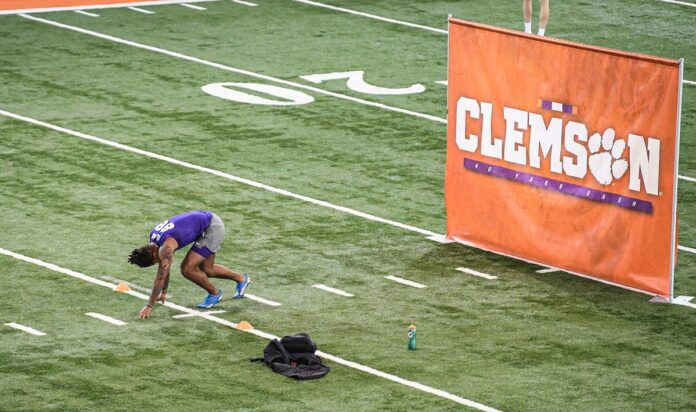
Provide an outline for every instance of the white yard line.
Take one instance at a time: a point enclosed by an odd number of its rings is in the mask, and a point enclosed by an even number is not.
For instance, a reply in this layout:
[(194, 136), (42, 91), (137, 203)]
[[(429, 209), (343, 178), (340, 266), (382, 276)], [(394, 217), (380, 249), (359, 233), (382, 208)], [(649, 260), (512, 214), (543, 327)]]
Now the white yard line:
[[(198, 315), (199, 314), (195, 314), (185, 313), (186, 314), (181, 314), (172, 316), (172, 318), (176, 319), (180, 319), (193, 317), (197, 317)], [(224, 310), (211, 310), (213, 311), (208, 311), (204, 312), (209, 315), (226, 313), (226, 311)]]
[(114, 325), (120, 326), (127, 325), (127, 323), (109, 316), (98, 313), (92, 312), (87, 312), (89, 313), (85, 313), (85, 315), (95, 318)]
[(192, 9), (201, 11), (208, 10), (204, 7), (202, 7), (186, 3), (181, 3), (181, 7), (182, 6)]
[(694, 178), (682, 175), (678, 175), (679, 179), (680, 179), (692, 182), (696, 182), (696, 179)]
[(30, 334), (37, 336), (44, 336), (47, 334), (45, 333), (30, 327), (13, 322), (10, 323), (5, 323), (6, 326), (19, 330), (23, 331)]
[(553, 268), (547, 268), (545, 269), (537, 270), (536, 273), (543, 274), (552, 273), (562, 271), (561, 269)]
[(312, 6), (324, 8), (345, 13), (366, 17), (372, 19), (414, 28), (435, 32), (442, 34), (448, 34), (447, 30), (443, 29), (440, 29), (428, 26), (416, 24), (394, 19), (384, 17), (354, 10), (309, 0), (291, 0), (296, 2)]
[(148, 10), (136, 7), (126, 7), (129, 9), (133, 11), (134, 11), (145, 14), (155, 14), (155, 12), (153, 11)]
[(673, 0), (659, 0), (665, 3), (668, 3), (682, 5), (694, 7), (696, 7), (696, 3), (685, 2), (681, 1)]
[(426, 288), (427, 286), (416, 282), (405, 279), (399, 277), (393, 276), (389, 275), (391, 276), (385, 276), (385, 278), (402, 284), (417, 288)]
[(321, 200), (298, 194), (244, 178), (233, 175), (217, 170), (197, 165), (133, 147), (55, 125), (0, 109), (0, 114), (12, 118), (80, 138), (159, 160), (187, 168), (207, 173), (233, 181), (289, 197), (363, 218), (373, 221), (383, 223), (428, 236), (438, 235), (436, 233), (428, 230), (386, 219), (345, 207), (337, 205)]
[(353, 102), (394, 112), (400, 113), (441, 123), (446, 124), (447, 120), (444, 118), (387, 105), (350, 96), (321, 89), (316, 87), (277, 78), (250, 71), (229, 66), (194, 57), (152, 46), (89, 30), (25, 14), (20, 14), (21, 17), (38, 22), (73, 31), (138, 48), (205, 65), (223, 70), (293, 87)]
[(278, 307), (276, 306), (281, 306), (281, 303), (276, 302), (254, 295), (247, 293), (245, 293), (244, 297), (257, 302), (271, 306)]
[(76, 13), (92, 17), (99, 17), (99, 15), (94, 13), (92, 13), (82, 10), (75, 10), (75, 14)]
[(250, 7), (254, 7), (258, 6), (257, 4), (245, 1), (239, 0), (232, 0), (232, 2), (239, 4), (245, 5)]
[(680, 245), (678, 245), (678, 249), (684, 251), (696, 254), (696, 249), (694, 248), (684, 246)]
[(168, 0), (154, 1), (143, 1), (127, 3), (104, 4), (100, 5), (88, 5), (64, 7), (55, 7), (31, 9), (24, 9), (0, 11), (0, 15), (31, 13), (39, 13), (63, 11), (88, 10), (97, 9), (124, 8), (134, 6), (154, 6), (187, 3), (208, 2), (219, 1), (217, 0)]
[(493, 280), (497, 279), (497, 276), (494, 276), (480, 272), (467, 268), (463, 267), (460, 267), (455, 270), (465, 273), (479, 277), (489, 280)]
[[(372, 19), (390, 23), (428, 31), (446, 35), (449, 34), (447, 30), (424, 25), (417, 24), (372, 14), (346, 8), (309, 0), (291, 0), (295, 2), (349, 14), (365, 17)], [(674, 0), (659, 0), (664, 2), (684, 5), (696, 7), (696, 4), (683, 2)], [(696, 85), (694, 81), (683, 80), (684, 84)], [(447, 84), (440, 81), (436, 83)]]
[(311, 287), (322, 290), (342, 296), (347, 297), (353, 297), (354, 295), (350, 293), (334, 288), (321, 284), (315, 284)]
[[(498, 412), (498, 410), (471, 400), (460, 397), (451, 393), (412, 381), (365, 366), (322, 351), (316, 351), (317, 355), (332, 361), (349, 367), (358, 370), (428, 393), (486, 412)], [(112, 289), (116, 286), (81, 273), (33, 258), (16, 253), (0, 247), (0, 254), (33, 264), (89, 282)], [(232, 328), (241, 332), (249, 333), (267, 339), (277, 339), (278, 336), (256, 329), (244, 330), (237, 329), (237, 324), (215, 316), (208, 313), (195, 310), (169, 302), (165, 302), (164, 306), (214, 322)], [(131, 291), (126, 294), (148, 301), (149, 297), (137, 292)]]

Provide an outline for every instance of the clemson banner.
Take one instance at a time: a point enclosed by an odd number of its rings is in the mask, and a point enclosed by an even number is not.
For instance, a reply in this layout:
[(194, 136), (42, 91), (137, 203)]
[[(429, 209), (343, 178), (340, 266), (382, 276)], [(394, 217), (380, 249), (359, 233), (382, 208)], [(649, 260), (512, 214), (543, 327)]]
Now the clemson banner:
[(448, 238), (489, 251), (561, 269), (598, 280), (671, 299), (677, 243), (676, 200), (680, 108), (683, 62), (546, 38), (450, 18), (449, 32), (448, 125), (445, 194)]

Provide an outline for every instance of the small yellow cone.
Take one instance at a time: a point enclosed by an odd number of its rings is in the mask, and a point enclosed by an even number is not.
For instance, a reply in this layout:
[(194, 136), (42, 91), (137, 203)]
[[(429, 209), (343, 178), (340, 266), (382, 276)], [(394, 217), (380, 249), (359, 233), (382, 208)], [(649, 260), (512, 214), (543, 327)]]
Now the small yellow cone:
[(120, 292), (124, 292), (123, 293), (131, 291), (131, 288), (124, 282), (120, 282), (114, 289), (114, 291)]
[(254, 329), (252, 325), (247, 321), (242, 321), (237, 324), (237, 329), (242, 330), (250, 330)]

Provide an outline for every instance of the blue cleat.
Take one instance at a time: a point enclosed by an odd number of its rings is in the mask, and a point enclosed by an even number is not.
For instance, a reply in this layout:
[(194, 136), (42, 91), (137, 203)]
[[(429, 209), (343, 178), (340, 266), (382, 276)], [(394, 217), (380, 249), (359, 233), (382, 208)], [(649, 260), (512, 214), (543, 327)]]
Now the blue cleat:
[(252, 282), (251, 278), (246, 274), (244, 274), (244, 280), (241, 282), (239, 282), (236, 288), (236, 292), (233, 297), (234, 298), (243, 298), (245, 294), (247, 288)]
[(212, 307), (218, 303), (221, 299), (222, 295), (222, 291), (218, 288), (218, 295), (215, 295), (209, 294), (204, 300), (201, 304), (197, 305), (198, 308), (201, 308), (208, 309)]

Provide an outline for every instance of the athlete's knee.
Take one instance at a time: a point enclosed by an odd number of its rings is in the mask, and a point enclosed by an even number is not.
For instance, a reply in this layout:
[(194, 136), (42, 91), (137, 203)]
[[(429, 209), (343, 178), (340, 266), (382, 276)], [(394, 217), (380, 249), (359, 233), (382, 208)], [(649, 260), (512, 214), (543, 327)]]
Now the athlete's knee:
[(205, 264), (201, 266), (201, 270), (209, 277), (211, 277), (215, 276), (216, 272), (215, 271), (214, 265), (207, 265)]
[(180, 270), (183, 276), (189, 279), (193, 277), (194, 277), (195, 273), (195, 267), (194, 267), (190, 265), (186, 265), (182, 263), (181, 267), (180, 265)]

